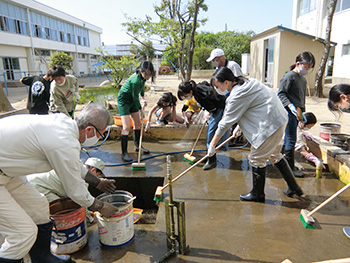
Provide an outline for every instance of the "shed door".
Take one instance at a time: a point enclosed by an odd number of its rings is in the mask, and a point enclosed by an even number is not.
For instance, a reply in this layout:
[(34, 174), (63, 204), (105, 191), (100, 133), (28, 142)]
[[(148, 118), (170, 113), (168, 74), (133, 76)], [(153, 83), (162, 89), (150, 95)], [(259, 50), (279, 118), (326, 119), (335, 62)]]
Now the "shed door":
[(273, 37), (266, 40), (265, 41), (265, 55), (264, 53), (265, 61), (265, 81), (268, 85), (272, 87), (273, 82), (274, 60), (274, 54), (275, 38)]

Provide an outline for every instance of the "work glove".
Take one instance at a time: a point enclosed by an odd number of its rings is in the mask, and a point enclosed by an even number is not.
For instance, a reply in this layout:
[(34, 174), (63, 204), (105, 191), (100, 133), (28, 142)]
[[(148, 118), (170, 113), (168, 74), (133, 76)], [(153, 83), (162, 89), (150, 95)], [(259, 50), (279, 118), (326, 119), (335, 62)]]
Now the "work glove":
[(210, 112), (206, 111), (204, 113), (204, 119), (205, 121), (209, 121), (210, 118), (212, 114)]
[(214, 146), (210, 145), (209, 146), (207, 151), (207, 155), (210, 157), (212, 157), (216, 152), (216, 150)]
[(147, 105), (147, 101), (145, 99), (141, 99), (141, 101), (142, 107), (146, 107)]
[(79, 101), (81, 97), (80, 98), (79, 92), (76, 92), (74, 93), (75, 97), (75, 102), (78, 102)]
[(291, 113), (295, 115), (296, 117), (297, 115), (297, 111), (296, 107), (292, 104), (289, 104), (288, 107), (290, 109)]
[(114, 179), (99, 178), (100, 180), (100, 181), (96, 187), (96, 188), (105, 193), (109, 193), (113, 192), (116, 188), (115, 183), (114, 185), (115, 181)]
[(150, 123), (148, 120), (145, 125), (145, 131), (146, 133), (149, 129), (150, 127)]
[(107, 202), (103, 202), (103, 205), (100, 211), (99, 211), (104, 217), (108, 218), (113, 217), (114, 214), (119, 211), (119, 209), (111, 204)]

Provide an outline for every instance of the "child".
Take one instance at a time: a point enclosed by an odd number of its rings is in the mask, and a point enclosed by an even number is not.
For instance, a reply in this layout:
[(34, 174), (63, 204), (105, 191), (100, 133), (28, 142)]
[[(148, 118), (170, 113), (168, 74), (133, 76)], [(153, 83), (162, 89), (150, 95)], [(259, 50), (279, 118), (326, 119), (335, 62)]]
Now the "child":
[(145, 132), (149, 131), (152, 115), (154, 112), (157, 117), (157, 124), (162, 125), (166, 125), (169, 121), (171, 122), (175, 122), (183, 124), (184, 123), (184, 119), (176, 114), (176, 105), (177, 99), (171, 92), (167, 92), (162, 95), (162, 96), (157, 103), (153, 106), (148, 115), (148, 119), (146, 124), (145, 127)]
[[(323, 161), (319, 159), (312, 153), (307, 151), (307, 148), (306, 143), (304, 137), (304, 131), (307, 130), (312, 129), (310, 128), (314, 127), (317, 122), (317, 118), (316, 117), (313, 113), (309, 112), (306, 112), (308, 113), (303, 114), (306, 121), (304, 122), (299, 122), (297, 129), (297, 140), (295, 146), (295, 151), (299, 152), (302, 155), (309, 161), (314, 163), (316, 167), (317, 166), (321, 164), (319, 163)], [(302, 167), (298, 167), (299, 169), (303, 169)]]
[(128, 141), (128, 136), (131, 126), (130, 115), (132, 119), (134, 124), (134, 137), (135, 151), (137, 152), (141, 149), (143, 153), (149, 154), (148, 150), (142, 147), (139, 149), (139, 145), (141, 124), (141, 120), (140, 116), (144, 116), (143, 115), (142, 107), (139, 98), (140, 95), (144, 106), (147, 106), (147, 103), (144, 99), (144, 91), (145, 82), (150, 78), (153, 84), (155, 76), (155, 71), (153, 65), (151, 61), (142, 61), (134, 74), (128, 78), (121, 88), (118, 94), (117, 100), (119, 112), (121, 117), (123, 127), (122, 128), (121, 137), (122, 159), (126, 162), (132, 161), (132, 159), (128, 153), (127, 149)]
[[(184, 117), (186, 124), (190, 125), (190, 124), (194, 123), (194, 121), (196, 117), (201, 110), (201, 106), (200, 105), (195, 99), (193, 95), (186, 94), (189, 96), (184, 97), (185, 101), (186, 101), (185, 104), (182, 109), (182, 113)], [(180, 100), (182, 100), (181, 97)]]

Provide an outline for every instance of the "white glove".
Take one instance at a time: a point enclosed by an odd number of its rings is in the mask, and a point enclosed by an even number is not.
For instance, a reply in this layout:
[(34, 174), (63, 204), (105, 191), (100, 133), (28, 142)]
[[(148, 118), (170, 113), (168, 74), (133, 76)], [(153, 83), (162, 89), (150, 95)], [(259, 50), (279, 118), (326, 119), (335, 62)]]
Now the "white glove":
[(142, 107), (146, 107), (147, 105), (147, 101), (145, 99), (141, 99), (141, 101)]
[(184, 119), (186, 125), (187, 124), (189, 123), (188, 119), (186, 115), (184, 115)]
[(148, 120), (145, 125), (145, 131), (146, 133), (149, 129), (150, 127), (150, 123)]
[(204, 113), (204, 118), (206, 121), (210, 121), (209, 120), (212, 114), (210, 112), (206, 111)]
[(80, 98), (79, 92), (75, 92), (74, 95), (75, 93), (75, 102), (79, 101), (81, 97)]
[(209, 147), (207, 151), (207, 155), (210, 157), (212, 157), (216, 152), (215, 146), (214, 148), (212, 145), (209, 145)]

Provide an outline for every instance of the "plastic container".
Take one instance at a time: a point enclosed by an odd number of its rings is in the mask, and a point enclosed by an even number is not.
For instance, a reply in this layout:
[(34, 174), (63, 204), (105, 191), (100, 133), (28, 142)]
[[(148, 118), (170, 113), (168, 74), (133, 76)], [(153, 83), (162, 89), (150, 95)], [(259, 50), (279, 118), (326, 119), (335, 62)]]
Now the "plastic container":
[(350, 135), (346, 134), (335, 133), (330, 135), (330, 142), (346, 151), (350, 150)]
[[(122, 123), (121, 116), (114, 116), (114, 124), (118, 126), (122, 127)], [(135, 126), (134, 125), (132, 118), (130, 116), (131, 127)], [(144, 120), (144, 123), (148, 122), (146, 121), (148, 120)], [(140, 122), (141, 124), (141, 121)]]
[(320, 137), (325, 140), (328, 141), (329, 141), (329, 136), (332, 134), (336, 133), (340, 133), (341, 127), (341, 125), (336, 123), (321, 123), (320, 126)]
[(50, 216), (54, 221), (54, 227), (52, 232), (51, 243), (51, 251), (56, 254), (70, 254), (75, 252), (81, 249), (86, 245), (88, 240), (86, 226), (86, 212), (85, 207), (80, 206), (68, 198), (62, 198), (50, 202)]
[(97, 197), (97, 199), (103, 202), (108, 202), (115, 206), (119, 208), (119, 210), (113, 217), (109, 218), (105, 218), (99, 213), (96, 214), (99, 233), (99, 239), (101, 244), (108, 247), (119, 247), (124, 245), (130, 242), (134, 238), (134, 233), (133, 202), (129, 200), (133, 197), (131, 193), (124, 191), (119, 190), (109, 194), (102, 194)]

